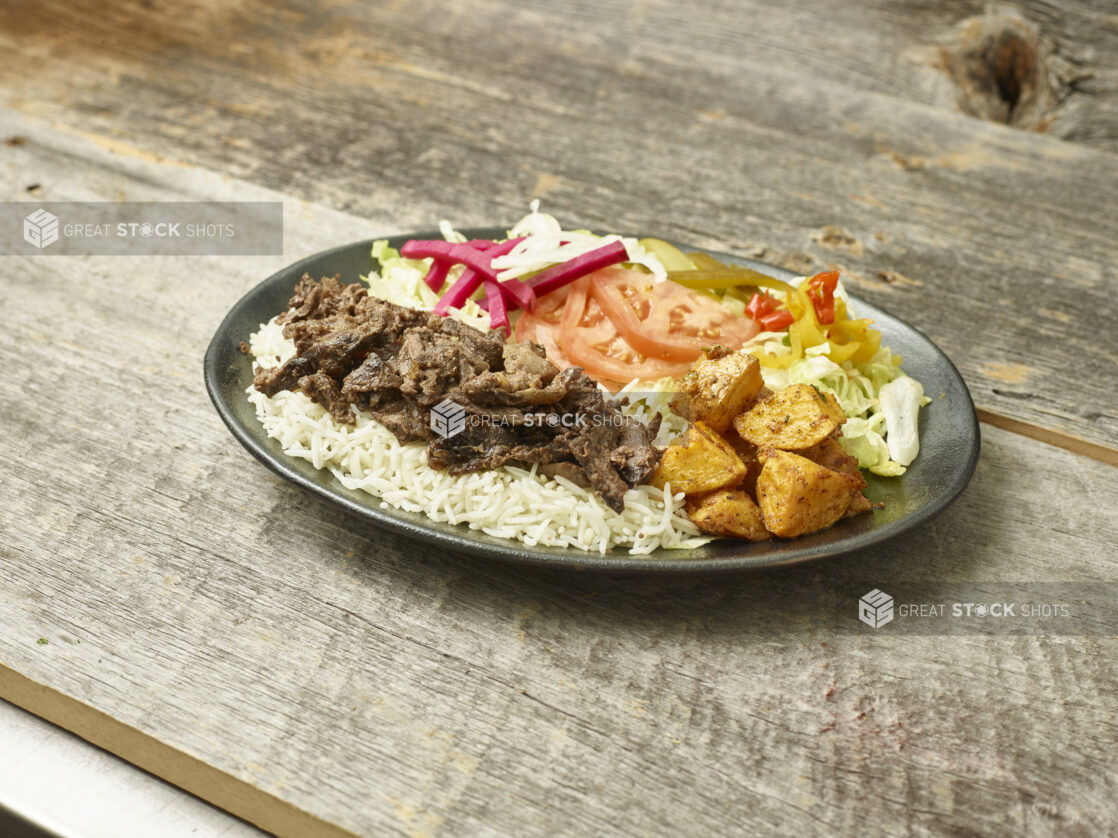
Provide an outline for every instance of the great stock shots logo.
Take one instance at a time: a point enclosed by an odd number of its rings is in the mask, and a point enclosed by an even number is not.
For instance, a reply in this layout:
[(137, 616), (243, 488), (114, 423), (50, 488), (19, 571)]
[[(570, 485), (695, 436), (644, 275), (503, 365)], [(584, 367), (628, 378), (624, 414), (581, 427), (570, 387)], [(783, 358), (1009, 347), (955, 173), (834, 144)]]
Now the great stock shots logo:
[(37, 207), (26, 202), (0, 202), (0, 255), (274, 255), (283, 254), (283, 202), (125, 202), (113, 201), (67, 202), (36, 201)]
[(24, 240), (35, 247), (42, 249), (57, 241), (59, 237), (59, 221), (58, 217), (41, 208), (25, 217), (23, 225), (23, 236)]
[(875, 629), (880, 627), (892, 621), (894, 616), (894, 601), (892, 597), (876, 588), (861, 597), (858, 604), (858, 615), (860, 620)]
[(465, 408), (450, 399), (445, 399), (432, 408), (430, 415), (430, 428), (442, 438), (447, 439), (454, 437), (465, 429), (466, 419), (466, 413)]

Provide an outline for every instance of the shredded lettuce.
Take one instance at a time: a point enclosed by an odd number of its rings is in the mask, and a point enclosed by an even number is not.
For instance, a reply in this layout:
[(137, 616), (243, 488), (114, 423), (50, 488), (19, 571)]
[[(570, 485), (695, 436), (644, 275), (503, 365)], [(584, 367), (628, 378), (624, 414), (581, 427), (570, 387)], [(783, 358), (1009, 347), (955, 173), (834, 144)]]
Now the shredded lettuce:
[(737, 317), (746, 317), (746, 302), (736, 297), (728, 294), (717, 299), (724, 307)]

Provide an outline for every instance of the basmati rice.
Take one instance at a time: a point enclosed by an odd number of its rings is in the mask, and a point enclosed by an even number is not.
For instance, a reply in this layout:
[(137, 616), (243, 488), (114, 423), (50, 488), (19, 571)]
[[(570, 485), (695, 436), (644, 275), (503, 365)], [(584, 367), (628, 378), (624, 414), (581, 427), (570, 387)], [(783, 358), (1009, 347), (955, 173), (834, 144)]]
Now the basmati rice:
[[(428, 467), (425, 442), (403, 444), (366, 412), (355, 410), (355, 425), (338, 424), (325, 409), (300, 392), (282, 391), (270, 398), (250, 386), (246, 393), (268, 435), (278, 440), (287, 455), (308, 460), (317, 468), (326, 468), (348, 489), (365, 491), (379, 500), (380, 506), (425, 513), (431, 520), (461, 525), (497, 537), (517, 540), (529, 546), (562, 546), (603, 553), (614, 548), (626, 548), (632, 554), (646, 554), (660, 548), (689, 548), (708, 543), (683, 510), (684, 495), (643, 485), (627, 491), (623, 513), (615, 513), (594, 493), (559, 477), (549, 478), (536, 473), (536, 466), (526, 469), (510, 466), (458, 476)], [(282, 327), (274, 318), (251, 336), (249, 343), (257, 368), (280, 365), (294, 354), (294, 344), (282, 335)], [(638, 403), (630, 412), (647, 417), (650, 406)]]

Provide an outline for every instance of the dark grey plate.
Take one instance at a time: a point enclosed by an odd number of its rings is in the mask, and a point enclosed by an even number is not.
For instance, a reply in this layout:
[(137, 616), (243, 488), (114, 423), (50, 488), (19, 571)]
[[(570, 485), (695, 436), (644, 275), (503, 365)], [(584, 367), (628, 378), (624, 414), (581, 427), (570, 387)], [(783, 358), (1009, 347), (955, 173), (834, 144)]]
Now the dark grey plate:
[[(244, 393), (252, 380), (251, 361), (237, 348), (258, 326), (285, 309), (296, 282), (306, 271), (317, 277), (340, 274), (344, 282), (355, 282), (374, 267), (370, 254), (371, 240), (327, 250), (291, 265), (259, 284), (234, 306), (219, 327), (205, 355), (204, 370), (207, 389), (219, 413), (236, 438), (270, 470), (380, 525), (437, 546), (489, 557), (530, 564), (601, 570), (664, 572), (708, 572), (755, 569), (840, 555), (883, 542), (919, 525), (941, 512), (964, 490), (975, 468), (979, 451), (978, 422), (970, 395), (953, 363), (921, 332), (866, 302), (856, 301), (857, 314), (874, 318), (883, 335), (883, 342), (904, 356), (904, 370), (921, 382), (932, 401), (920, 412), (921, 453), (903, 477), (890, 479), (867, 475), (867, 496), (885, 505), (872, 513), (845, 520), (828, 529), (796, 540), (755, 543), (723, 538), (693, 550), (662, 550), (642, 557), (615, 550), (603, 555), (566, 548), (528, 547), (518, 542), (490, 537), (462, 526), (434, 522), (421, 514), (381, 508), (378, 501), (367, 493), (345, 489), (328, 471), (315, 469), (309, 462), (285, 456), (278, 442), (267, 437)], [(722, 261), (750, 266), (782, 279), (793, 278), (790, 272), (754, 261), (714, 253)], [(464, 231), (470, 236), (495, 238), (505, 234), (493, 228)], [(438, 233), (421, 233), (390, 239), (394, 248), (411, 238), (438, 238)]]

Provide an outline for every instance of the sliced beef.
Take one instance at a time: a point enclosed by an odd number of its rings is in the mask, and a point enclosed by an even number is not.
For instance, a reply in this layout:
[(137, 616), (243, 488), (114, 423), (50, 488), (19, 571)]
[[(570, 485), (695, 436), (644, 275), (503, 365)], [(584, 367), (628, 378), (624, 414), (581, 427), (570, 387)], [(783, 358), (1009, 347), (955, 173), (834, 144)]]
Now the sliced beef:
[(403, 443), (412, 441), (439, 439), (430, 428), (430, 410), (419, 407), (415, 402), (401, 398), (395, 401), (386, 403), (381, 407), (371, 411), (373, 416)]
[(490, 421), (483, 424), (468, 424), (462, 433), (450, 438), (437, 438), (428, 447), (428, 462), (435, 467), (448, 469), (453, 475), (496, 468), (508, 464), (528, 467), (533, 463), (544, 464), (570, 460), (570, 434), (550, 435), (543, 430), (526, 431), (524, 426)]
[(336, 381), (325, 373), (321, 371), (304, 377), (299, 382), (299, 389), (314, 401), (326, 408), (338, 423), (352, 423), (353, 419), (350, 402), (343, 397)]
[(362, 363), (346, 376), (342, 389), (346, 397), (360, 403), (363, 395), (387, 391), (399, 392), (403, 384), (403, 378), (392, 360), (391, 356), (383, 356), (375, 352), (370, 352)]
[(629, 486), (620, 476), (611, 459), (610, 439), (606, 435), (596, 434), (580, 436), (571, 442), (570, 449), (575, 459), (585, 472), (590, 483), (612, 510), (621, 511), (624, 507), (624, 496)]
[(314, 371), (313, 364), (305, 358), (296, 356), (281, 366), (269, 368), (262, 368), (257, 371), (254, 380), (254, 386), (261, 392), (270, 397), (283, 390), (297, 390), (300, 379)]
[(537, 471), (541, 474), (552, 477), (561, 477), (574, 484), (585, 489), (592, 488), (587, 475), (580, 465), (566, 461), (542, 464)]
[(647, 427), (632, 417), (623, 415), (624, 423), (618, 435), (617, 444), (611, 454), (611, 461), (623, 479), (631, 485), (637, 485), (647, 482), (651, 477), (659, 462), (659, 454), (655, 448), (648, 443), (649, 438), (655, 439), (663, 417), (657, 413)]
[[(626, 490), (649, 479), (660, 457), (653, 443), (660, 419), (648, 427), (623, 413), (579, 367), (558, 371), (535, 344), (507, 343), (499, 332), (486, 333), (433, 313), (401, 307), (368, 295), (366, 287), (356, 284), (343, 286), (336, 277), (317, 281), (304, 274), (280, 320), (297, 353), (281, 367), (258, 370), (254, 386), (269, 397), (282, 390), (298, 390), (326, 408), (339, 423), (354, 423), (353, 406), (368, 412), (403, 442), (426, 440), (429, 465), (461, 474), (513, 464), (526, 467), (537, 463), (544, 474), (559, 474), (577, 484), (593, 487), (613, 510), (622, 511)], [(445, 438), (431, 427), (432, 408), (448, 398), (465, 412), (465, 428)]]
[(442, 400), (445, 394), (458, 388), (462, 383), (479, 374), (490, 372), (489, 359), (458, 336), (427, 327), (417, 327), (408, 330), (402, 338), (394, 364), (403, 380), (401, 392), (421, 405), (429, 407)]

